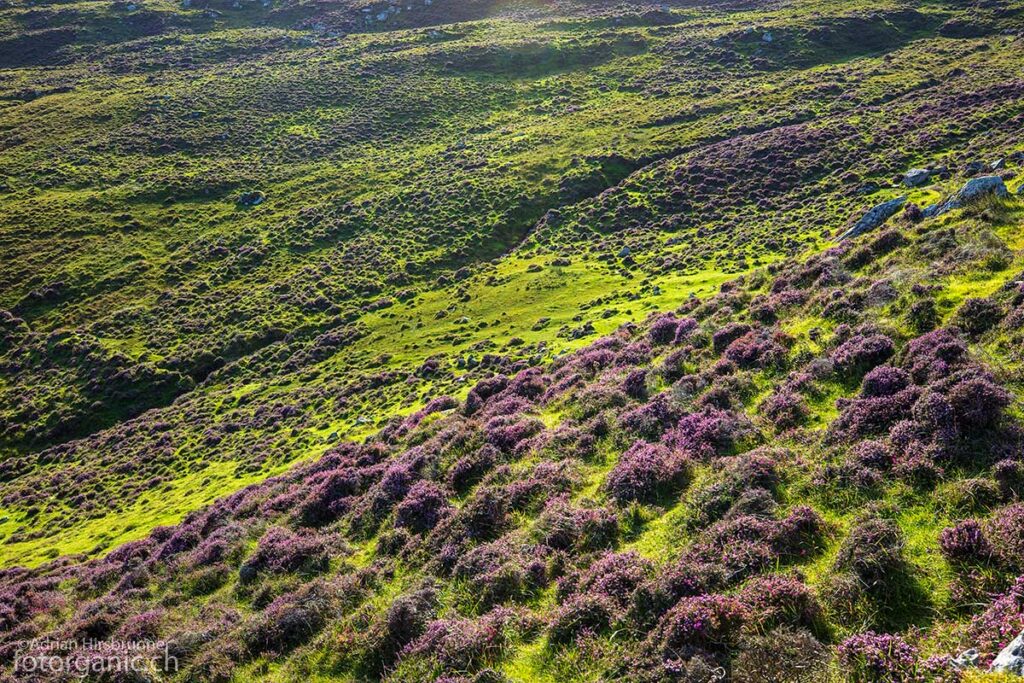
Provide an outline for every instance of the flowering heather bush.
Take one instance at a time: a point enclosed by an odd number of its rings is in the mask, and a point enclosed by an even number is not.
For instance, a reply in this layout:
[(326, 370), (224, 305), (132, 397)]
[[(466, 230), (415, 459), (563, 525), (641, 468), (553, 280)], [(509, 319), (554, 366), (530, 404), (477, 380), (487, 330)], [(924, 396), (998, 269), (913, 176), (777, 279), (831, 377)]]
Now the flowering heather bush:
[(713, 524), (689, 550), (687, 558), (702, 562), (718, 562), (728, 569), (731, 577), (742, 578), (762, 570), (778, 559), (771, 544), (776, 528), (775, 521), (760, 516), (748, 514), (727, 518)]
[(260, 614), (251, 618), (241, 629), (241, 640), (252, 655), (267, 653), (280, 654), (305, 642), (325, 626), (331, 605), (326, 589), (323, 584), (314, 583), (295, 593), (282, 596), (276, 599)]
[(559, 496), (549, 501), (538, 518), (536, 525), (536, 532), (541, 543), (557, 550), (565, 550), (574, 549), (581, 552), (593, 551), (613, 546), (618, 536), (618, 518), (613, 511), (604, 508), (590, 509), (573, 507), (566, 496)]
[(767, 632), (780, 626), (800, 627), (818, 633), (822, 626), (823, 613), (812, 590), (801, 581), (792, 577), (775, 575), (754, 578), (745, 585), (737, 597), (744, 606), (749, 616), (750, 625), (762, 632)]
[(578, 393), (573, 404), (571, 412), (572, 417), (578, 421), (585, 421), (606, 410), (614, 410), (626, 406), (629, 402), (627, 395), (618, 387), (611, 383), (597, 383), (589, 386)]
[(723, 461), (726, 478), (736, 487), (745, 488), (757, 487), (772, 490), (780, 481), (779, 464), (786, 456), (786, 451), (782, 449), (775, 449), (768, 447), (761, 447), (729, 458)]
[(753, 328), (749, 324), (743, 323), (729, 323), (712, 333), (712, 343), (714, 351), (720, 354), (731, 344), (736, 340), (751, 332)]
[(1024, 462), (1010, 459), (1005, 459), (996, 463), (993, 469), (993, 477), (999, 486), (1003, 496), (1019, 495), (1024, 489)]
[(881, 334), (856, 335), (845, 341), (832, 353), (831, 358), (837, 370), (849, 377), (861, 377), (867, 372), (889, 360), (895, 353), (895, 345), (889, 337)]
[(592, 347), (588, 349), (583, 349), (572, 356), (563, 367), (559, 369), (561, 373), (570, 370), (574, 370), (587, 378), (592, 378), (602, 370), (613, 365), (616, 358), (616, 352), (608, 348), (596, 348)]
[(559, 462), (542, 461), (532, 468), (528, 476), (520, 476), (503, 487), (509, 509), (516, 511), (529, 511), (533, 513), (539, 512), (540, 508), (544, 502), (556, 496), (571, 491), (577, 480), (572, 461), (564, 460)]
[(680, 413), (671, 403), (671, 399), (668, 392), (662, 392), (655, 396), (648, 402), (624, 412), (619, 417), (620, 426), (629, 436), (651, 441), (659, 439), (666, 430), (678, 421)]
[(464, 456), (455, 462), (448, 471), (448, 480), (453, 489), (459, 493), (463, 493), (478, 482), (496, 465), (500, 458), (500, 452), (491, 445), (485, 445)]
[(308, 483), (313, 487), (304, 500), (298, 506), (298, 517), (305, 526), (322, 526), (329, 523), (348, 510), (352, 497), (361, 492), (363, 484), (362, 472), (347, 469), (328, 471), (316, 476)]
[(742, 414), (710, 408), (687, 415), (680, 419), (675, 428), (667, 433), (663, 440), (670, 447), (701, 459), (728, 454), (737, 444), (753, 435), (753, 428), (749, 420)]
[(854, 462), (864, 467), (876, 470), (888, 470), (892, 465), (892, 457), (890, 451), (882, 442), (873, 440), (865, 440), (855, 445), (850, 451), (850, 459)]
[(690, 339), (698, 329), (698, 322), (694, 318), (689, 317), (679, 319), (672, 342), (677, 345), (682, 343)]
[(664, 496), (671, 495), (683, 485), (688, 474), (688, 464), (685, 458), (678, 452), (661, 445), (638, 441), (629, 449), (620, 456), (619, 460), (606, 479), (606, 487), (613, 498), (620, 503), (627, 503), (632, 501), (653, 502)]
[(947, 397), (935, 391), (925, 391), (913, 405), (911, 413), (915, 421), (925, 430), (933, 431), (954, 425), (954, 410)]
[(632, 370), (623, 381), (622, 387), (625, 394), (631, 398), (642, 400), (646, 398), (647, 392), (646, 382), (647, 374), (647, 370)]
[(488, 540), (497, 537), (509, 524), (507, 497), (496, 487), (482, 487), (476, 491), (468, 502), (446, 521), (450, 523), (439, 525), (438, 531), (444, 538), (446, 530), (450, 535), (449, 540), (462, 540), (463, 536), (473, 540)]
[(852, 442), (869, 437), (885, 434), (896, 424), (908, 418), (912, 407), (920, 395), (920, 389), (914, 385), (891, 396), (837, 400), (837, 406), (841, 411), (839, 417), (828, 427), (828, 440), (833, 443)]
[(902, 364), (910, 373), (916, 382), (923, 384), (944, 378), (968, 361), (968, 350), (955, 328), (942, 328), (926, 334), (908, 342), (903, 355)]
[(837, 650), (839, 664), (844, 675), (853, 683), (905, 683), (916, 679), (915, 675), (917, 651), (898, 636), (886, 634), (879, 634), (869, 631), (851, 637), (841, 643)]
[(784, 360), (788, 351), (768, 333), (764, 331), (751, 331), (732, 341), (724, 351), (724, 357), (733, 362), (738, 366), (745, 369), (758, 368), (765, 368), (780, 365)]
[(528, 400), (518, 396), (509, 396), (501, 398), (495, 397), (495, 399), (489, 402), (486, 407), (481, 410), (479, 414), (484, 417), (495, 417), (500, 416), (517, 417), (531, 408), (533, 404)]
[(508, 417), (495, 417), (488, 421), (485, 427), (487, 442), (503, 452), (509, 453), (513, 452), (528, 439), (543, 431), (544, 427), (543, 423), (536, 419), (531, 418), (519, 420)]
[(871, 397), (892, 396), (909, 387), (912, 381), (909, 373), (905, 370), (887, 365), (881, 365), (871, 370), (864, 376), (861, 386), (861, 395), (865, 397)]
[(507, 388), (508, 393), (534, 401), (544, 395), (550, 378), (545, 374), (541, 368), (533, 367), (519, 372), (512, 380)]
[(973, 618), (969, 628), (970, 638), (982, 654), (982, 664), (986, 665), (1024, 629), (1024, 577), (1019, 577), (1005, 593), (994, 600), (983, 613)]
[(434, 482), (428, 481), (420, 481), (413, 485), (403, 501), (397, 506), (395, 522), (396, 527), (409, 529), (412, 533), (423, 533), (433, 528), (451, 509), (444, 490)]
[(650, 639), (664, 657), (685, 659), (698, 650), (723, 650), (734, 646), (739, 637), (740, 631), (750, 616), (738, 599), (720, 595), (703, 595), (682, 599), (662, 617), (655, 631), (651, 634)]
[(607, 631), (617, 618), (617, 610), (611, 600), (600, 594), (584, 594), (571, 597), (563, 602), (552, 617), (548, 629), (549, 642), (557, 646), (569, 645), (581, 634), (601, 634)]
[(681, 321), (672, 314), (666, 314), (657, 317), (651, 325), (648, 332), (649, 339), (655, 344), (662, 345), (674, 342)]
[(242, 550), (241, 541), (244, 535), (244, 528), (236, 522), (216, 531), (199, 544), (189, 557), (188, 562), (194, 566), (204, 566), (211, 565), (224, 560), (231, 556), (237, 555)]
[(303, 530), (297, 533), (280, 527), (272, 527), (263, 535), (255, 551), (247, 560), (245, 566), (257, 571), (264, 570), (276, 573), (299, 572), (321, 572), (327, 569), (329, 562), (329, 554), (327, 544), (321, 535)]
[(992, 548), (984, 534), (981, 525), (975, 520), (969, 519), (963, 521), (952, 527), (944, 529), (939, 536), (939, 545), (943, 554), (951, 563), (972, 563), (984, 561), (992, 556)]
[(772, 540), (773, 546), (779, 554), (785, 557), (805, 557), (820, 549), (826, 528), (825, 522), (815, 510), (807, 506), (796, 506), (776, 526)]
[(653, 574), (653, 566), (650, 562), (633, 552), (618, 553), (605, 552), (584, 571), (566, 577), (558, 582), (558, 590), (559, 596), (598, 594), (606, 598), (619, 609), (623, 609), (631, 601), (634, 591)]
[(1010, 404), (1012, 397), (1010, 393), (986, 377), (973, 377), (957, 383), (949, 390), (947, 397), (958, 426), (967, 431), (978, 431), (990, 429), (1000, 422), (1004, 409)]
[(798, 427), (805, 423), (810, 412), (806, 402), (803, 397), (791, 390), (784, 388), (777, 391), (763, 401), (758, 408), (759, 412), (770, 421), (777, 431), (782, 432)]
[(724, 589), (727, 584), (726, 570), (718, 563), (684, 561), (670, 565), (639, 585), (633, 593), (632, 602), (629, 608), (629, 614), (632, 621), (645, 628), (651, 628), (662, 615), (683, 598), (707, 594)]
[(471, 596), (476, 603), (485, 607), (525, 599), (547, 583), (544, 557), (538, 548), (517, 544), (506, 537), (494, 542), (478, 546), (458, 559), (453, 570), (453, 577), (468, 582)]
[(488, 663), (498, 660), (508, 645), (509, 632), (514, 629), (522, 629), (528, 618), (507, 608), (498, 608), (477, 619), (456, 618), (435, 620), (429, 623), (423, 634), (404, 648), (400, 654), (402, 659), (413, 657), (427, 657), (437, 664), (441, 671), (455, 673), (475, 670)]
[(970, 298), (965, 301), (956, 312), (953, 320), (954, 324), (971, 337), (977, 337), (997, 325), (1003, 317), (1004, 313), (1001, 305), (992, 299), (982, 298)]
[(913, 486), (924, 488), (934, 487), (944, 476), (944, 470), (934, 462), (933, 456), (929, 454), (927, 448), (918, 445), (896, 461), (893, 472), (898, 478)]
[(904, 565), (903, 550), (905, 543), (903, 533), (894, 522), (879, 518), (870, 518), (854, 527), (841, 545), (834, 563), (834, 569), (852, 571), (869, 588), (884, 585), (887, 578), (895, 576)]
[(984, 536), (988, 538), (997, 560), (1004, 566), (1016, 572), (1024, 572), (1024, 503), (1017, 503), (998, 510), (989, 518), (984, 526)]

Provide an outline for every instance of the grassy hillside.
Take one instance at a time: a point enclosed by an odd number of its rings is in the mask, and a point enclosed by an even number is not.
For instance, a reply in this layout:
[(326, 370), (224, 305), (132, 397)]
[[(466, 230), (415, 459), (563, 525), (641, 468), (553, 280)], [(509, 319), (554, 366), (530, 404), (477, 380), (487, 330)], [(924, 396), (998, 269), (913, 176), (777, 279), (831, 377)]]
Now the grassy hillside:
[[(1021, 43), (1024, 3), (1008, 2), (545, 2), (139, 2), (12, 2), (0, 8), (0, 559), (2, 647), (36, 635), (159, 636), (179, 647), (183, 680), (420, 680), (463, 675), (475, 680), (706, 680), (719, 665), (738, 680), (767, 680), (763, 652), (792, 651), (803, 672), (856, 678), (875, 647), (893, 680), (954, 680), (942, 656), (977, 646), (988, 659), (1024, 625), (1013, 578), (1024, 570), (1020, 551), (1020, 295), (1023, 204), (1016, 198), (1024, 119)], [(920, 215), (977, 176), (1001, 175), (1011, 194), (981, 197), (937, 218)], [(904, 195), (907, 204), (887, 225), (837, 247), (834, 239), (875, 205)], [(925, 182), (907, 188), (902, 174), (916, 166), (935, 170)], [(845, 641), (866, 630), (903, 634), (898, 642), (871, 636)]]

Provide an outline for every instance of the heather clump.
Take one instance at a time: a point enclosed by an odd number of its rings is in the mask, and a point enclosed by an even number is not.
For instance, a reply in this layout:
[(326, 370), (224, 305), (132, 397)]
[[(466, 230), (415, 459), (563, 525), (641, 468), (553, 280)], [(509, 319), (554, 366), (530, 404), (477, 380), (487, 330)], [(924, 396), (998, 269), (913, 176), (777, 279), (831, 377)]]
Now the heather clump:
[(681, 418), (673, 429), (665, 434), (663, 441), (669, 447), (700, 459), (704, 459), (716, 456), (727, 455), (742, 442), (753, 437), (755, 431), (749, 420), (743, 415), (730, 411), (713, 408), (706, 408), (698, 412), (692, 413)]
[(650, 444), (638, 441), (620, 456), (618, 461), (607, 477), (606, 486), (611, 496), (619, 503), (640, 502), (654, 502), (677, 491), (685, 482), (689, 466), (684, 454), (659, 444)]
[(396, 673), (400, 678), (404, 667), (409, 667), (409, 660), (422, 659), (428, 660), (438, 672), (455, 674), (479, 669), (489, 664), (497, 664), (511, 644), (513, 634), (533, 629), (529, 615), (504, 608), (498, 608), (476, 619), (457, 618), (441, 619), (430, 622), (420, 636), (403, 648), (400, 656), (402, 661)]
[(657, 441), (667, 429), (676, 424), (680, 417), (680, 410), (673, 404), (672, 399), (668, 392), (661, 392), (653, 397), (646, 403), (621, 413), (618, 418), (621, 429), (629, 436), (642, 438), (648, 441)]
[(750, 625), (763, 633), (769, 632), (781, 626), (785, 626), (818, 632), (822, 630), (824, 615), (811, 588), (796, 578), (785, 576), (765, 576), (754, 578), (745, 585), (739, 594), (739, 598), (746, 608), (750, 616)]
[(327, 569), (330, 559), (328, 539), (314, 532), (304, 531), (294, 532), (281, 527), (273, 527), (266, 532), (260, 540), (254, 553), (248, 558), (243, 566), (242, 574), (247, 576), (255, 572), (288, 573), (292, 572), (313, 573), (323, 572)]
[(550, 500), (536, 520), (536, 533), (541, 543), (556, 550), (573, 550), (581, 552), (595, 551), (613, 546), (619, 536), (618, 517), (614, 512), (605, 508), (581, 508), (573, 506), (566, 497), (560, 496)]
[(682, 599), (663, 616), (649, 638), (649, 642), (667, 659), (688, 659), (698, 653), (723, 653), (736, 645), (742, 628), (749, 618), (749, 611), (735, 598), (719, 595), (703, 595)]
[(842, 642), (837, 650), (839, 664), (843, 673), (850, 680), (856, 683), (902, 683), (915, 680), (917, 650), (898, 636), (867, 631), (849, 638)]
[(851, 337), (840, 344), (830, 356), (837, 370), (849, 377), (862, 377), (869, 371), (889, 360), (895, 353), (895, 346), (891, 338), (881, 334), (872, 334), (862, 335), (858, 334)]
[(759, 406), (759, 412), (772, 423), (777, 432), (783, 432), (800, 426), (806, 422), (810, 413), (806, 400), (799, 394), (789, 389), (784, 388), (767, 397)]
[(745, 369), (774, 367), (782, 364), (786, 356), (786, 349), (773, 335), (766, 331), (751, 331), (730, 342), (723, 352), (723, 356), (734, 363), (739, 367)]
[(485, 608), (490, 606), (523, 600), (531, 596), (540, 588), (547, 584), (547, 577), (544, 551), (539, 548), (521, 544), (510, 538), (506, 537), (493, 542), (480, 545), (466, 553), (457, 560), (452, 571), (452, 576), (467, 583), (467, 595), (477, 606)]

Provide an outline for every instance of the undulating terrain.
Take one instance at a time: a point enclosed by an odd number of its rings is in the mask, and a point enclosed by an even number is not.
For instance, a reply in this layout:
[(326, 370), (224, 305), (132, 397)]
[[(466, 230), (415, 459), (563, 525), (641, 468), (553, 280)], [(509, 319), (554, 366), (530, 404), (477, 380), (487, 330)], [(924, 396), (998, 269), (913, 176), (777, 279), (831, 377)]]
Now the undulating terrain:
[(6, 682), (66, 680), (57, 673), (17, 669), (20, 656), (55, 654), (56, 642), (149, 641), (164, 643), (175, 667), (88, 676), (101, 681), (685, 681), (910, 683), (1005, 680), (984, 671), (1024, 624), (1024, 195), (1024, 0), (747, 0), (646, 2), (586, 0), (262, 0), (9, 0), (0, 4), (0, 665)]

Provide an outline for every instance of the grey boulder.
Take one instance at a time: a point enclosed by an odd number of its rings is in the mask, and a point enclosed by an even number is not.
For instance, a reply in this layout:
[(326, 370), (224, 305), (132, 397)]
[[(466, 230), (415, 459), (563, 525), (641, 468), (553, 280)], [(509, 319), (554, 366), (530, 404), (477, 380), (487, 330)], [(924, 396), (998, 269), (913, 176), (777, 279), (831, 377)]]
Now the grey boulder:
[(1024, 675), (1024, 632), (1022, 632), (1005, 648), (1000, 652), (992, 663), (990, 669), (991, 672), (1011, 673), (1017, 675)]
[(841, 241), (855, 237), (875, 229), (883, 224), (903, 206), (908, 199), (905, 195), (874, 206), (866, 213), (850, 228), (838, 237), (836, 241)]
[(971, 178), (959, 191), (940, 204), (932, 205), (923, 210), (924, 217), (935, 217), (957, 208), (961, 208), (967, 204), (985, 195), (1006, 196), (1008, 191), (1002, 178), (994, 175)]
[(929, 169), (923, 169), (918, 168), (914, 169), (911, 169), (904, 174), (903, 181), (904, 185), (908, 187), (914, 187), (924, 184), (932, 175), (932, 171)]

